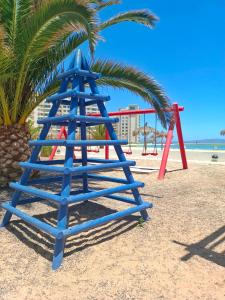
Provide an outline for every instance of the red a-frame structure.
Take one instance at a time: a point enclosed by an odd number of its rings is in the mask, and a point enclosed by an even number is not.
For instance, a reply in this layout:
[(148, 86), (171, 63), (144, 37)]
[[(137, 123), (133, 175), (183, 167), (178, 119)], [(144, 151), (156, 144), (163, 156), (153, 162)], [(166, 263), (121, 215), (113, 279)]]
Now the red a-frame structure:
[[(180, 112), (184, 111), (184, 107), (180, 106), (179, 107), (177, 103), (173, 103), (171, 107), (166, 110), (168, 112), (172, 112), (173, 116), (171, 119), (169, 126), (165, 145), (163, 153), (160, 167), (158, 177), (159, 181), (160, 180), (164, 179), (170, 148), (172, 142), (174, 129), (176, 128), (179, 145), (182, 163), (183, 169), (187, 169), (188, 168), (185, 149), (184, 144), (181, 123), (180, 116)], [(113, 112), (108, 112), (109, 116), (135, 115), (136, 114), (155, 114), (157, 110), (153, 109), (143, 109), (139, 110), (128, 110)], [(61, 139), (64, 134), (65, 139), (67, 136), (67, 132), (65, 127), (61, 127), (60, 131), (58, 134), (57, 139)], [(51, 154), (49, 158), (51, 161), (54, 157), (58, 146), (54, 146)], [(105, 146), (105, 159), (109, 160), (109, 146)], [(106, 140), (110, 138), (106, 130)], [(99, 114), (91, 114), (91, 116), (99, 116)]]

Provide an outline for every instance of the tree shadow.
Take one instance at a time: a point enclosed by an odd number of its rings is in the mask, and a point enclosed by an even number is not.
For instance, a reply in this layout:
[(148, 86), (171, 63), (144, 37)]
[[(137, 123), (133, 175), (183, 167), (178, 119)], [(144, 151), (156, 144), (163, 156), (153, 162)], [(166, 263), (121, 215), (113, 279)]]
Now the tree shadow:
[[(103, 225), (67, 238), (64, 257), (70, 256), (72, 254), (94, 246), (110, 240), (131, 230), (137, 226), (138, 222), (139, 216), (129, 216), (122, 219), (119, 219)], [(52, 261), (52, 257), (54, 249), (55, 239), (46, 233), (28, 224), (22, 220), (13, 220), (6, 228), (25, 244), (47, 260)], [(89, 201), (71, 206), (69, 210), (69, 227), (76, 225), (91, 219), (95, 219), (110, 214), (117, 212), (117, 211), (106, 207), (98, 203)], [(34, 217), (53, 226), (56, 226), (57, 218), (57, 209), (44, 214), (35, 215)]]
[[(0, 188), (0, 212), (4, 210), (1, 206), (1, 204), (5, 203), (5, 202), (10, 200), (12, 196), (13, 190), (10, 188)], [(0, 217), (1, 219), (1, 215)]]
[[(181, 256), (181, 261), (187, 261), (196, 255), (208, 260), (214, 263), (223, 267), (225, 267), (225, 226), (223, 226), (208, 236), (196, 243), (189, 245), (176, 241), (172, 241), (177, 244), (185, 247), (185, 248), (189, 253), (182, 257)], [(220, 247), (219, 248), (223, 247), (223, 251), (218, 252), (218, 250), (216, 250), (216, 247)]]

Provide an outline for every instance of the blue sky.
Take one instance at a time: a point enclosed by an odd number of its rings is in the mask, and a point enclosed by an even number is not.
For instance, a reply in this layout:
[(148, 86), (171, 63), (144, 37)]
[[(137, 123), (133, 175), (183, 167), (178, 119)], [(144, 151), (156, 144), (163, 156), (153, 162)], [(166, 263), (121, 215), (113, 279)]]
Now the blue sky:
[[(106, 42), (99, 43), (96, 53), (96, 57), (107, 58), (133, 65), (154, 77), (162, 86), (171, 100), (185, 106), (185, 112), (181, 115), (185, 139), (219, 138), (219, 131), (225, 127), (225, 0), (123, 0), (122, 4), (106, 9), (102, 15), (103, 20), (118, 12), (132, 9), (147, 8), (154, 12), (160, 19), (155, 29), (150, 30), (138, 24), (124, 23), (103, 31)], [(143, 108), (149, 107), (143, 100), (129, 93), (107, 89), (104, 93), (110, 93), (112, 101), (107, 105), (110, 111), (116, 110), (121, 106), (125, 107), (129, 104), (138, 104)], [(151, 117), (150, 122), (154, 122)]]

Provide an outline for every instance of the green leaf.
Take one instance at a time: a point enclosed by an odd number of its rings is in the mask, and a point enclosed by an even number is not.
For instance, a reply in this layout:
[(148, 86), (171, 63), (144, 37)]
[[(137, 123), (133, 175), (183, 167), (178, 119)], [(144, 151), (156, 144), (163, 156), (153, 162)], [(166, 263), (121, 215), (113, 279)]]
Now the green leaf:
[(102, 30), (113, 25), (123, 22), (125, 22), (125, 21), (138, 23), (146, 26), (150, 28), (152, 28), (155, 26), (155, 22), (158, 21), (158, 18), (152, 13), (148, 10), (132, 10), (134, 11), (130, 11), (123, 13), (121, 13), (100, 24), (100, 30)]

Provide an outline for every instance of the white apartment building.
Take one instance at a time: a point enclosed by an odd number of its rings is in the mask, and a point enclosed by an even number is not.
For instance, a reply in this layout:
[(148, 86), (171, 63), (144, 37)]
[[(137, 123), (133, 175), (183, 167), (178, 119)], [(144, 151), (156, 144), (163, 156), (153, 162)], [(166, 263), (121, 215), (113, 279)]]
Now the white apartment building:
[[(30, 119), (34, 122), (34, 126), (37, 127), (41, 125), (37, 124), (37, 120), (47, 117), (52, 104), (45, 101), (43, 101), (32, 113), (30, 117)], [(58, 116), (68, 114), (69, 112), (69, 105), (60, 105), (60, 107), (57, 113)], [(94, 113), (98, 113), (98, 109), (97, 105), (86, 106), (86, 113), (89, 114)], [(59, 131), (60, 130), (60, 126), (56, 126), (52, 125), (51, 128), (50, 134), (51, 134), (55, 137)]]
[[(140, 115), (126, 115), (122, 116), (119, 116), (120, 122), (116, 123), (114, 129), (115, 127), (116, 133), (117, 131), (118, 138), (123, 139), (127, 139), (129, 143), (139, 143), (140, 141), (140, 136), (134, 136), (133, 133), (140, 127), (141, 119)], [(141, 108), (137, 105), (128, 105), (128, 107), (124, 108), (120, 108), (119, 111), (134, 110), (140, 109)]]

